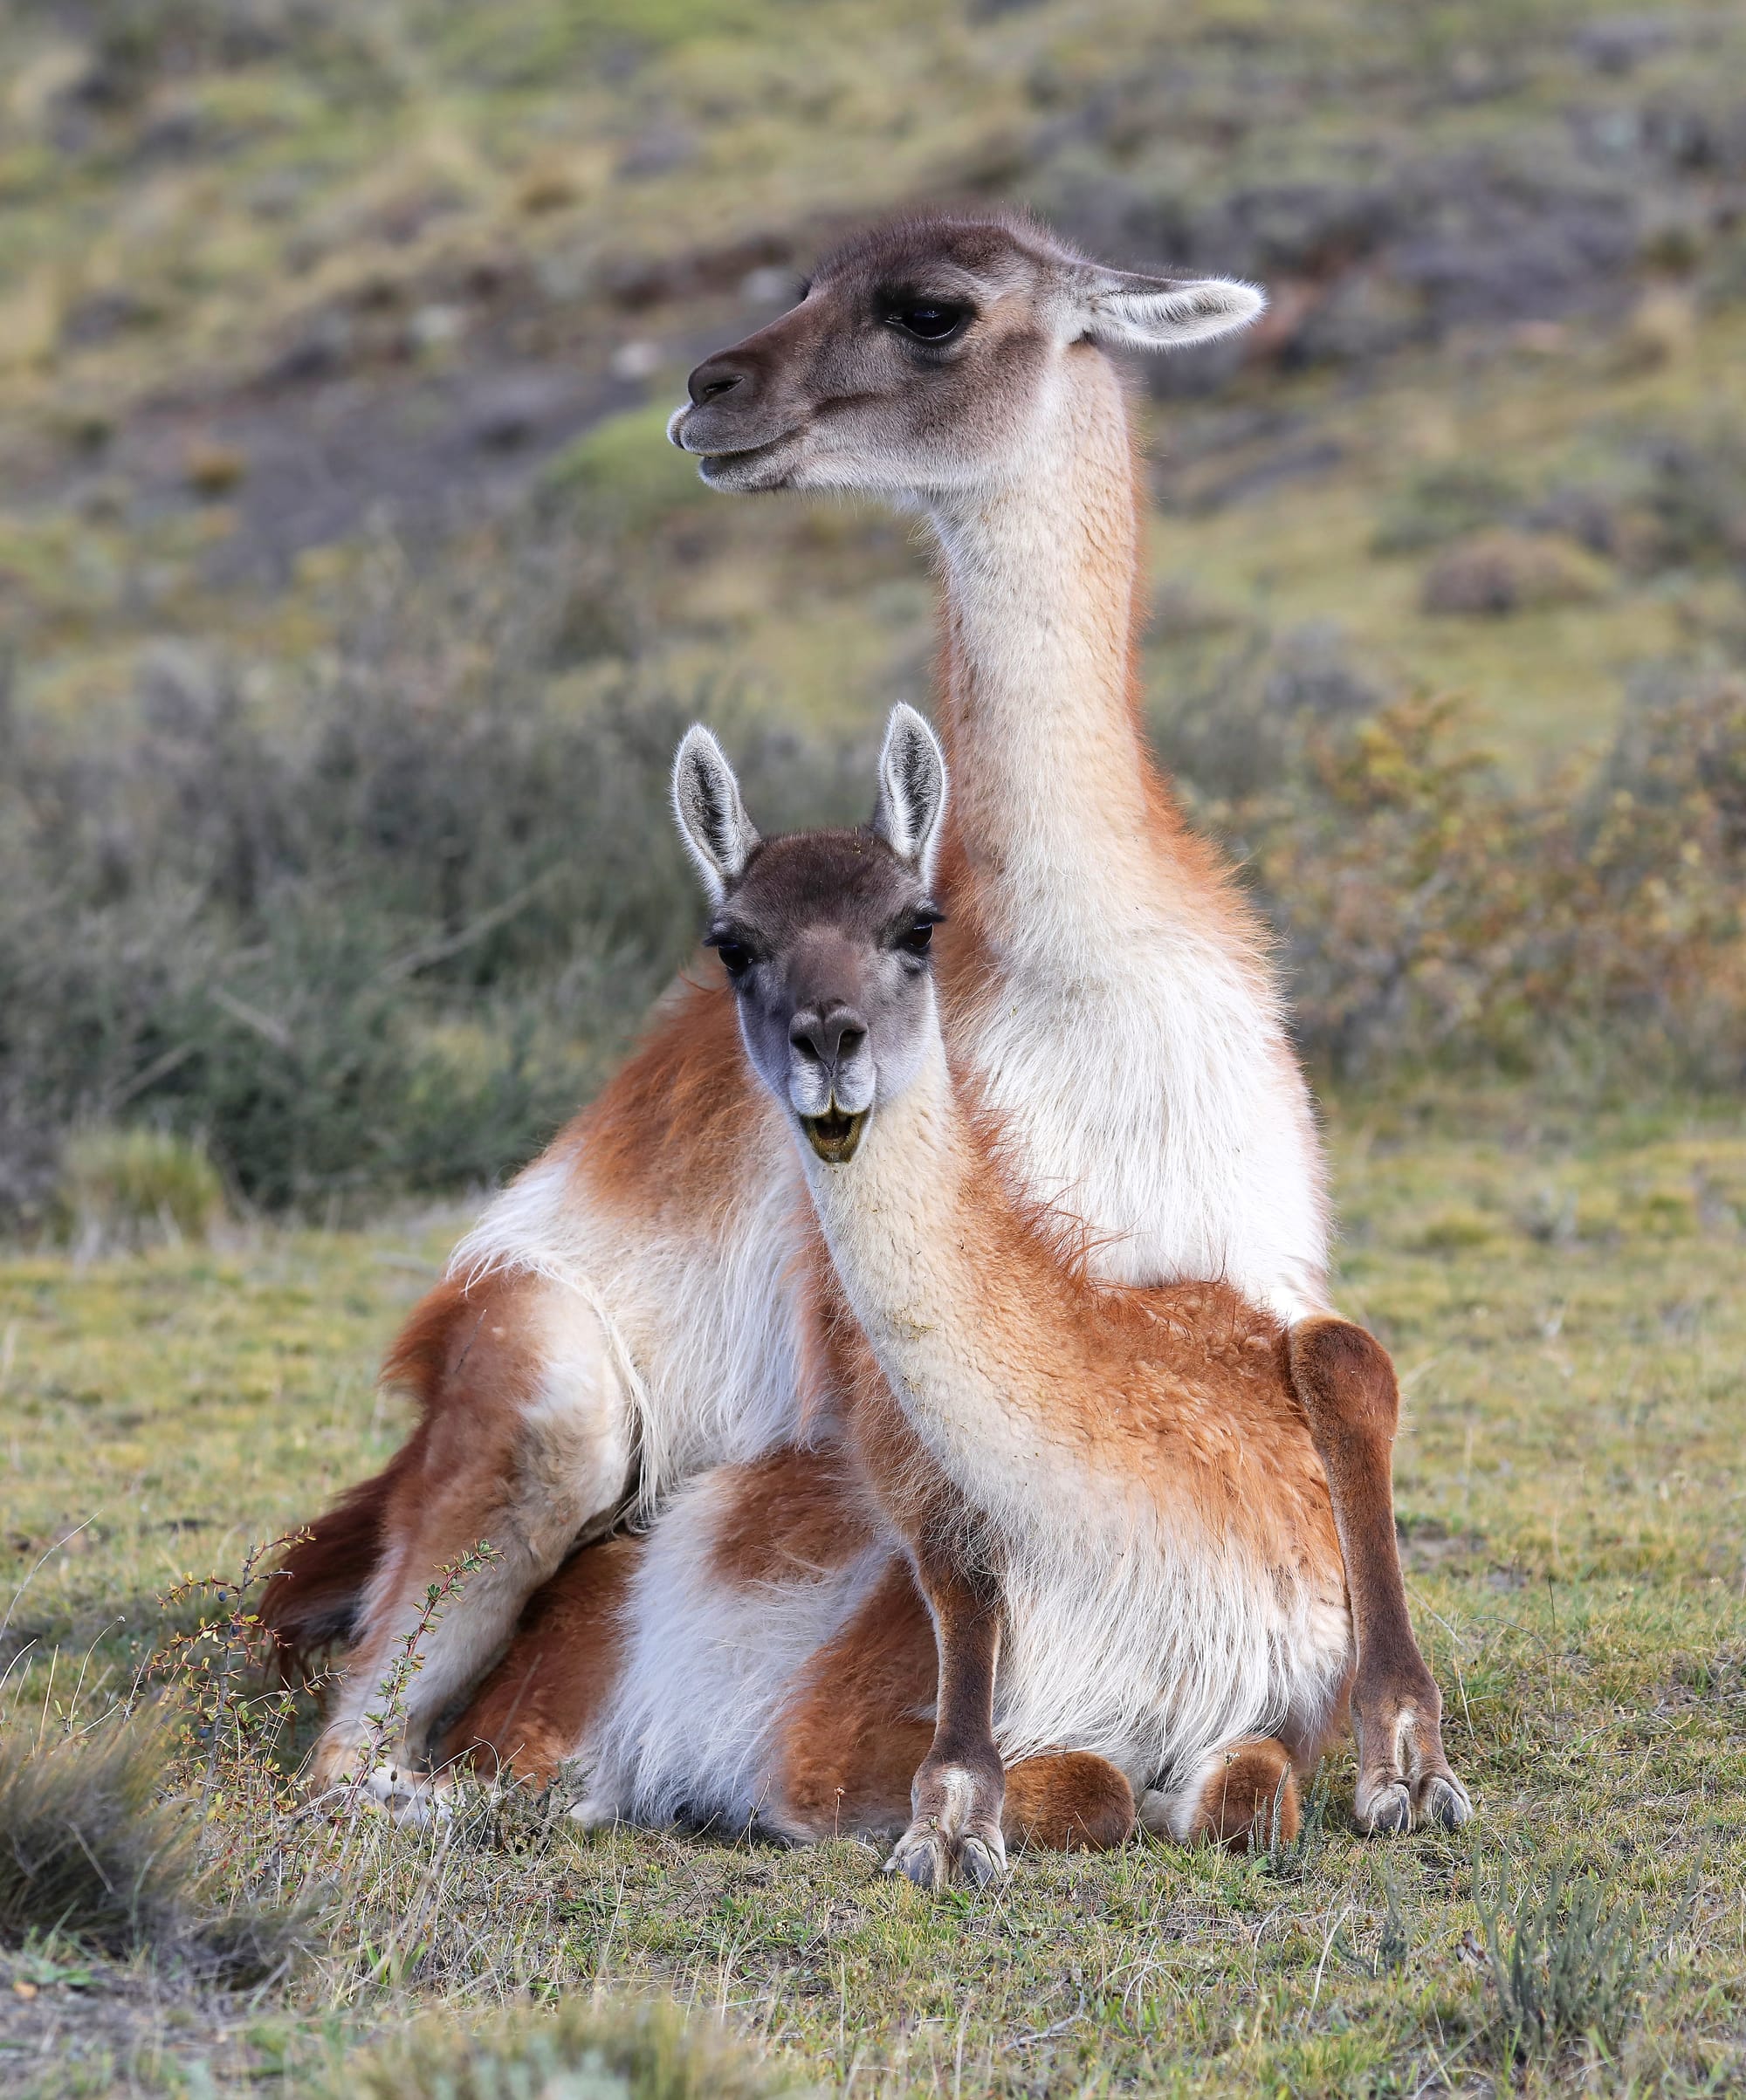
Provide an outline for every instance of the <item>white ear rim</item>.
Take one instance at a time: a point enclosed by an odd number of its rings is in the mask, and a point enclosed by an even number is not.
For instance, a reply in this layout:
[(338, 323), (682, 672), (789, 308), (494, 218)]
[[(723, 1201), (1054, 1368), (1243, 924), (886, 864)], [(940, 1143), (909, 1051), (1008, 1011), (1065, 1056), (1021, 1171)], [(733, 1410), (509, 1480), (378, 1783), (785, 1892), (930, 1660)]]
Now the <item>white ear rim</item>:
[(1152, 349), (1165, 349), (1215, 340), (1250, 326), (1266, 308), (1267, 298), (1261, 288), (1243, 280), (1221, 278), (1170, 280), (1110, 271), (1098, 273), (1089, 285), (1080, 306), (1088, 333), (1104, 340)]
[(721, 903), (730, 884), (737, 882), (760, 839), (746, 812), (736, 775), (713, 734), (701, 724), (693, 724), (682, 739), (676, 755), (672, 779), (672, 805), (680, 835), (712, 905)]
[(948, 775), (943, 751), (931, 726), (914, 708), (901, 701), (891, 709), (879, 761), (879, 790), (873, 827), (899, 856), (911, 863), (926, 885), (931, 885), (948, 794)]

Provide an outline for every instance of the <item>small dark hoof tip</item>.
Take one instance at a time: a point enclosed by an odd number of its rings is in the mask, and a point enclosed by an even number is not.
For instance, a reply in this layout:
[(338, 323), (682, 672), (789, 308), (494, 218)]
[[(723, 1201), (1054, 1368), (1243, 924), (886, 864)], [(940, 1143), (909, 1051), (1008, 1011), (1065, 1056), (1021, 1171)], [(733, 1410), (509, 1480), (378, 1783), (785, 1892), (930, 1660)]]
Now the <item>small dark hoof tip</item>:
[(1358, 1820), (1362, 1834), (1376, 1836), (1392, 1836), (1403, 1834), (1411, 1829), (1413, 1819), (1411, 1801), (1405, 1786), (1397, 1782), (1382, 1790), (1366, 1810), (1360, 1812)]
[(1426, 1790), (1424, 1812), (1426, 1820), (1450, 1830), (1462, 1829), (1472, 1818), (1474, 1812), (1471, 1801), (1458, 1781), (1440, 1777), (1433, 1781)]
[(979, 1888), (989, 1886), (999, 1882), (1004, 1876), (1006, 1870), (1005, 1861), (993, 1848), (981, 1840), (972, 1838), (965, 1840), (959, 1851), (958, 1863), (963, 1880)]

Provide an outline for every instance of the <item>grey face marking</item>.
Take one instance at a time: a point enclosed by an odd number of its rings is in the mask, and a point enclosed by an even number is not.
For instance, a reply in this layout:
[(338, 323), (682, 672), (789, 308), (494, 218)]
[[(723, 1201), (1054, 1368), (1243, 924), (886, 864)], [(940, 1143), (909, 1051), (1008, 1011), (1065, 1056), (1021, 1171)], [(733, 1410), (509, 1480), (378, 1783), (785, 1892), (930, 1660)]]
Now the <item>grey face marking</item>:
[(934, 1026), (930, 952), (932, 927), (941, 919), (929, 889), (946, 790), (944, 761), (931, 731), (911, 708), (894, 709), (880, 760), (878, 800), (870, 827), (822, 830), (762, 841), (745, 814), (734, 774), (713, 738), (699, 726), (687, 732), (675, 761), (674, 813), (714, 908), (705, 942), (717, 949), (738, 1001), (742, 1035), (755, 1074), (795, 1116), (816, 1155), (836, 1164), (851, 1159), (876, 1102), (894, 1099), (911, 1081)]
[(815, 1153), (835, 1163), (851, 1159), (875, 1102), (896, 1097), (912, 1077), (931, 1020), (931, 977), (928, 950), (938, 913), (918, 870), (870, 830), (802, 833), (763, 842), (717, 909), (705, 938), (717, 948), (735, 992), (746, 1048), (760, 1080), (795, 1115)]

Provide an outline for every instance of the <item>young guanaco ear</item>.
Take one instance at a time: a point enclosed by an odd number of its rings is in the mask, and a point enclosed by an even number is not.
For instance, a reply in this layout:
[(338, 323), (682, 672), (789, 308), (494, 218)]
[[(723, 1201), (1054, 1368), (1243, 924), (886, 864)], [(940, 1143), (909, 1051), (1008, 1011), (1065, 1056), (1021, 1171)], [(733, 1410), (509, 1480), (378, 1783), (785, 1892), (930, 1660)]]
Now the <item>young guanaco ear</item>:
[(879, 791), (873, 828), (899, 855), (916, 868), (924, 883), (931, 884), (946, 799), (946, 770), (941, 748), (928, 724), (912, 707), (899, 702), (890, 715), (879, 764)]
[(1072, 309), (1085, 337), (1144, 348), (1162, 349), (1212, 340), (1248, 326), (1265, 309), (1266, 296), (1258, 287), (1239, 280), (1154, 278), (1087, 264), (1076, 273), (1072, 288)]
[(681, 834), (712, 904), (720, 902), (730, 886), (739, 880), (760, 838), (745, 810), (736, 776), (713, 735), (699, 724), (688, 730), (677, 751), (673, 774), (673, 804)]

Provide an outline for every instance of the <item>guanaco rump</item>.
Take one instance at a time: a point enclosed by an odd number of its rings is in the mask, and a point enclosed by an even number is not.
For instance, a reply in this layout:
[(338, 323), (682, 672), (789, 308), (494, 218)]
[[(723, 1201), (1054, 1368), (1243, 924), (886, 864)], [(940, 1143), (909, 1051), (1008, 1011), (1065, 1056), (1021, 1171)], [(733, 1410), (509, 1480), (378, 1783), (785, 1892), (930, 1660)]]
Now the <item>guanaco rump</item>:
[[(567, 1751), (583, 1786), (582, 1818), (753, 1820), (794, 1838), (844, 1831), (899, 1836), (890, 1863), (925, 1885), (999, 1875), (1007, 1835), (1085, 1846), (1118, 1842), (1134, 1819), (1183, 1840), (1296, 1828), (1296, 1775), (1341, 1721), (1357, 1652), (1339, 1540), (1292, 1361), (1307, 1349), (1393, 1408), (1395, 1383), (1385, 1353), (1360, 1330), (1328, 1319), (1292, 1329), (1224, 1283), (1105, 1286), (1079, 1273), (1047, 1214), (1013, 1198), (998, 1168), (1000, 1124), (947, 1053), (931, 966), (945, 763), (925, 723), (901, 705), (890, 717), (872, 826), (760, 840), (715, 739), (693, 728), (675, 766), (675, 807), (711, 903), (708, 934), (732, 984), (743, 1061), (785, 1125), (829, 1256), (816, 1309), (852, 1339), (835, 1420), (815, 1424), (815, 1451), (710, 1472), (679, 1496), (647, 1538), (587, 1551), (622, 1559), (612, 1605), (579, 1661), (600, 1698), (591, 1728)], [(909, 1543), (941, 1477), (954, 1491), (952, 1554), (981, 1579), (984, 1610), (938, 1623), (938, 1666), (914, 1598), (927, 1586)], [(930, 1705), (935, 1726), (911, 1789), (909, 1774)]]
[[(1013, 1197), (1074, 1218), (1087, 1274), (1110, 1286), (1216, 1276), (1306, 1337), (1292, 1370), (1333, 1500), (1357, 1629), (1358, 1822), (1371, 1830), (1470, 1813), (1442, 1750), (1439, 1692), (1414, 1643), (1395, 1548), (1391, 1486), (1392, 1417), (1325, 1336), (1329, 1225), (1323, 1163), (1260, 926), (1213, 850), (1188, 831), (1147, 750), (1136, 697), (1139, 503), (1123, 387), (1105, 347), (1165, 349), (1241, 328), (1261, 309), (1253, 288), (1218, 279), (1139, 277), (1088, 262), (1027, 220), (931, 216), (877, 229), (826, 257), (792, 312), (697, 368), (670, 433), (723, 491), (851, 489), (878, 492), (928, 519), (943, 579), (942, 721), (956, 785), (937, 885), (949, 913), (936, 968), (945, 1040), (1002, 1135), (998, 1165)], [(676, 992), (615, 1081), (497, 1199), (400, 1338), (387, 1369), (418, 1402), (415, 1431), (382, 1473), (344, 1495), (289, 1556), (265, 1609), (288, 1650), (350, 1644), (316, 1772), (332, 1778), (363, 1754), (382, 1673), (436, 1568), (485, 1537), (498, 1552), (433, 1632), (408, 1694), (405, 1737), (368, 1784), (392, 1801), (416, 1784), (405, 1768), (495, 1661), (515, 1677), (524, 1720), (544, 1700), (554, 1740), (582, 1717), (558, 1712), (577, 1685), (567, 1669), (542, 1690), (540, 1656), (559, 1657), (558, 1628), (591, 1616), (601, 1562), (575, 1550), (720, 1462), (752, 1462), (795, 1444), (815, 1369), (807, 1274), (816, 1230), (776, 1106), (733, 1056), (733, 1013), (720, 980)], [(504, 1710), (501, 1679), (479, 1694), (471, 1725)]]

